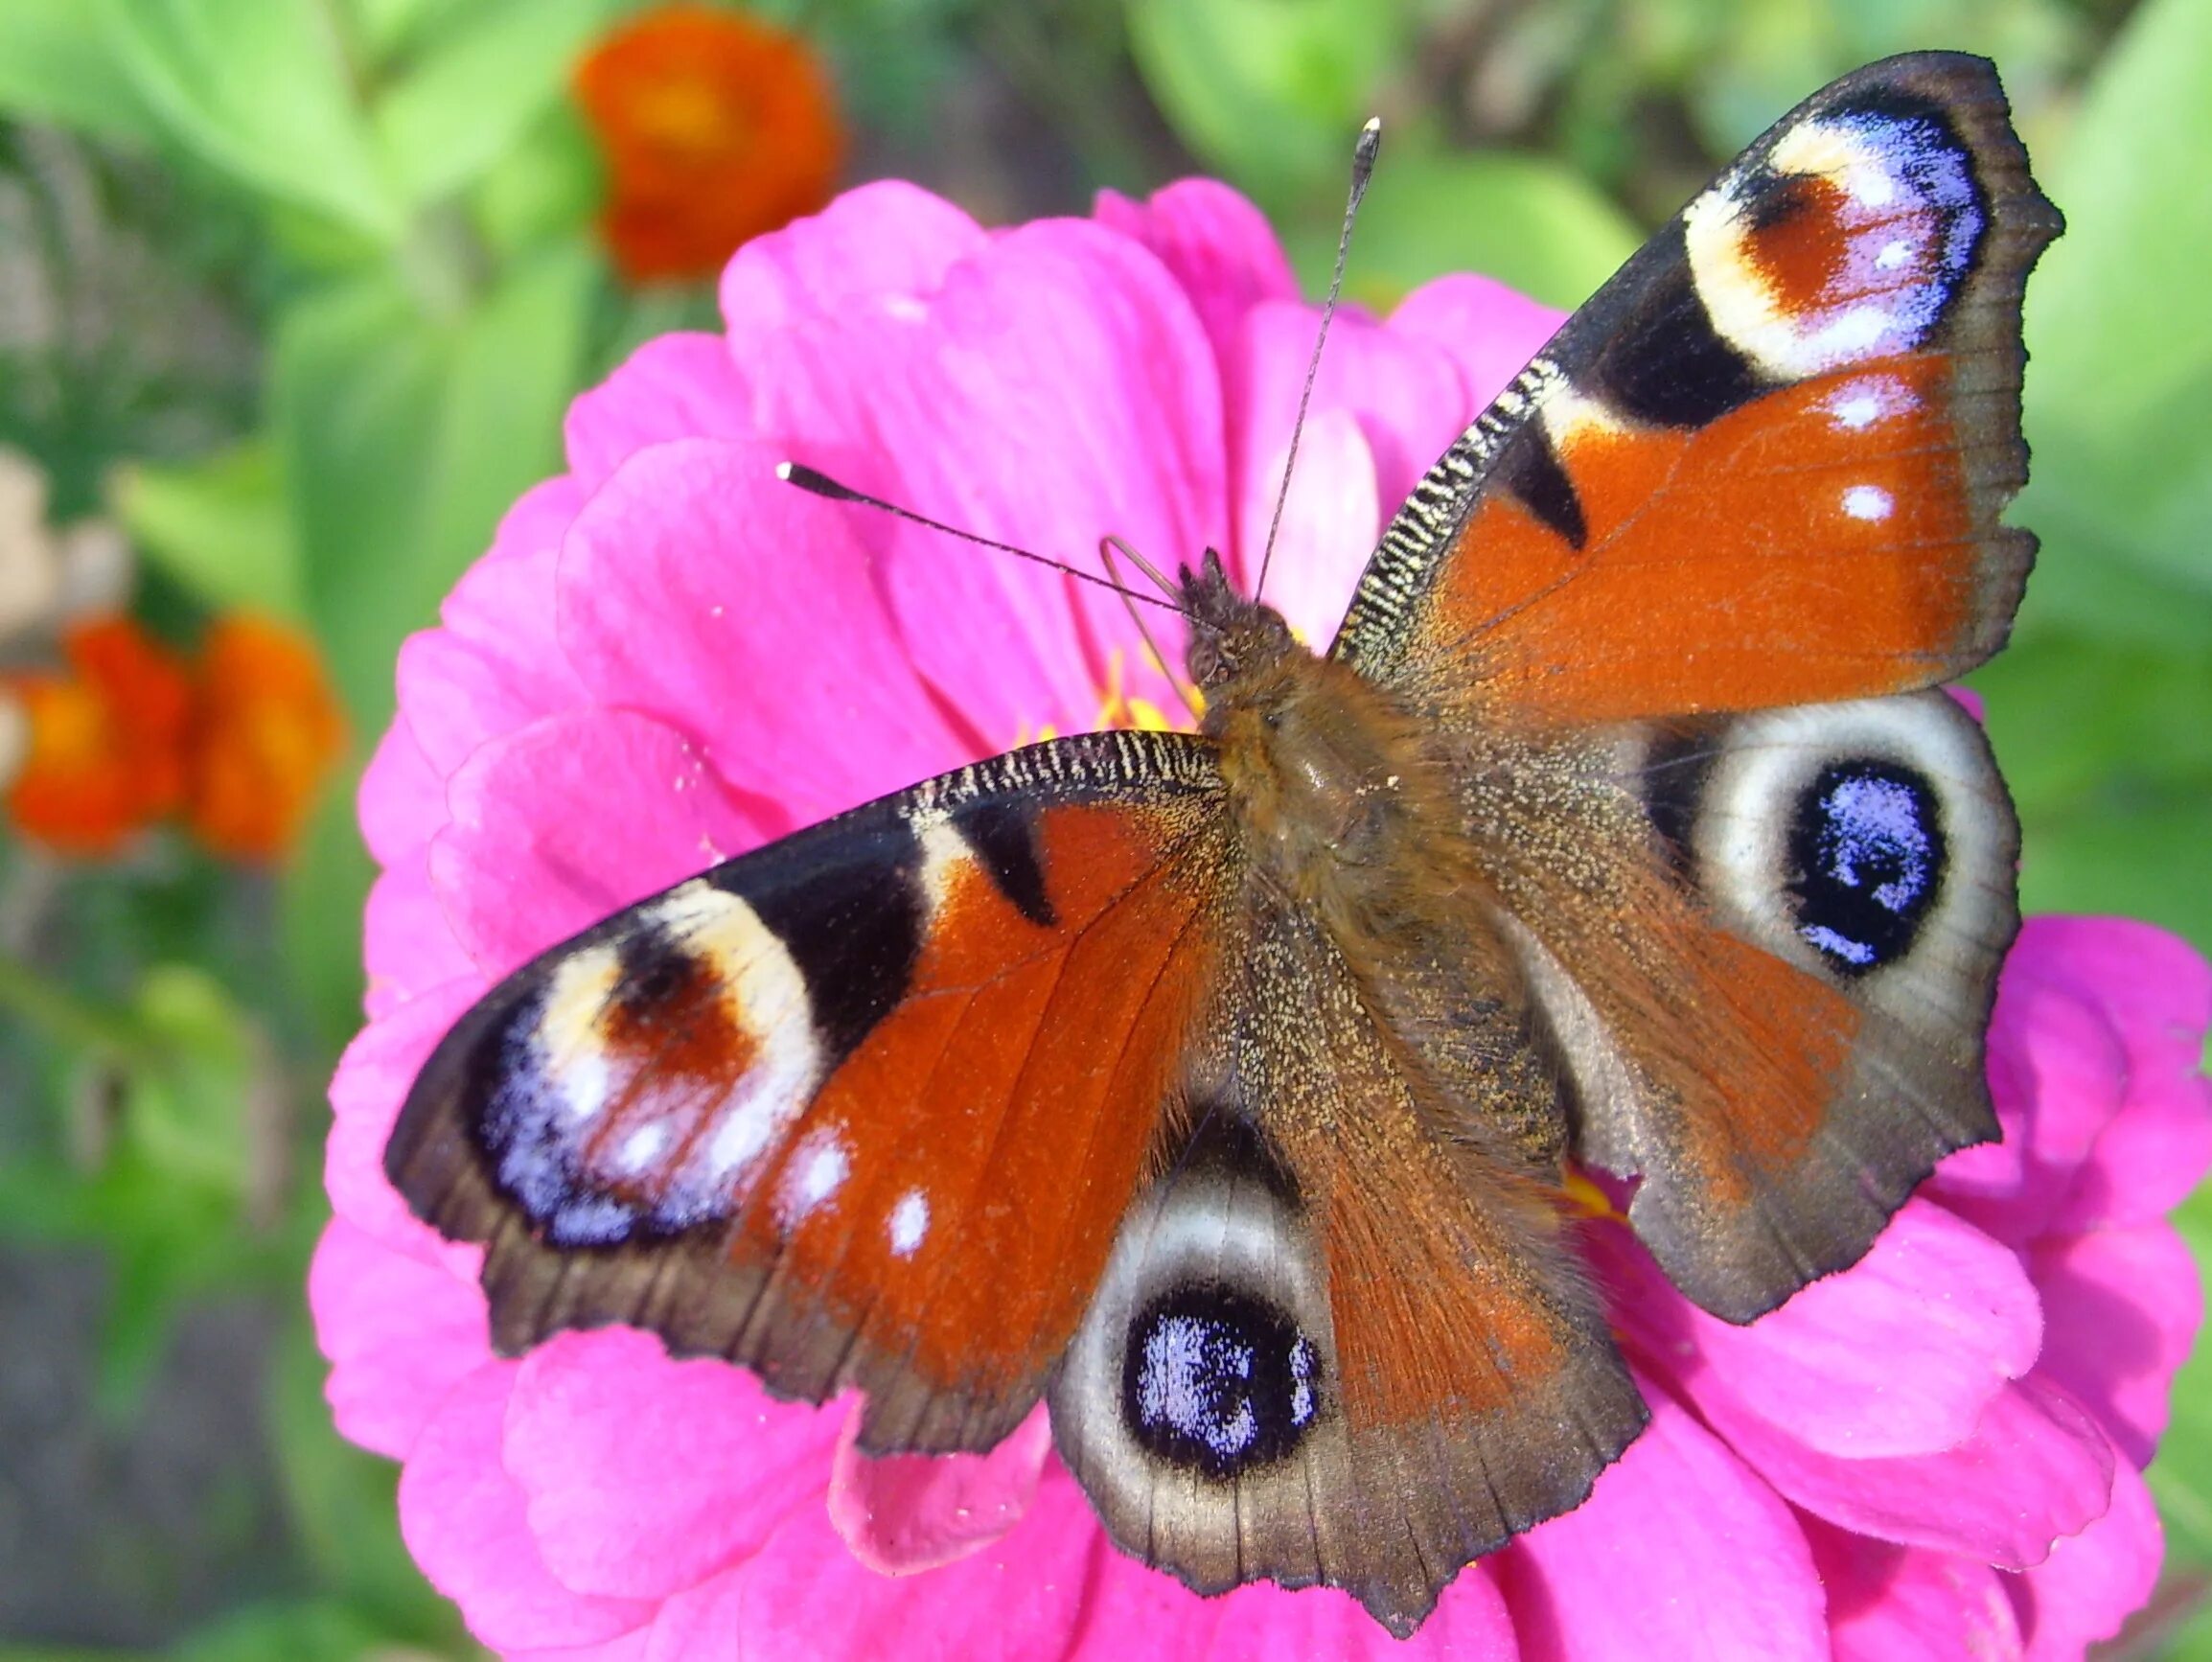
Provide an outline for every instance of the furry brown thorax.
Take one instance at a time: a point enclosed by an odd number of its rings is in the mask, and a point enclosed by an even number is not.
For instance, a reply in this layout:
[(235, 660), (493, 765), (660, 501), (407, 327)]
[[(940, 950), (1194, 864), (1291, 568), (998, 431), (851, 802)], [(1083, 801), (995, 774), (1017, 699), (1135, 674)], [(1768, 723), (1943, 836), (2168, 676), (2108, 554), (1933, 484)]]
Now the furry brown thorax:
[(1360, 675), (1305, 648), (1275, 610), (1232, 589), (1218, 556), (1210, 550), (1198, 574), (1183, 570), (1183, 599), (1192, 621), (1187, 666), (1208, 700), (1202, 731), (1220, 745), (1220, 764), (1234, 820), (1249, 857), (1286, 895), (1316, 908), (1340, 932), (1390, 907), (1382, 886), (1422, 866), (1398, 860), (1414, 836), (1427, 839), (1429, 870), (1438, 866), (1439, 838), (1453, 839), (1458, 817), (1417, 722), (1398, 701)]

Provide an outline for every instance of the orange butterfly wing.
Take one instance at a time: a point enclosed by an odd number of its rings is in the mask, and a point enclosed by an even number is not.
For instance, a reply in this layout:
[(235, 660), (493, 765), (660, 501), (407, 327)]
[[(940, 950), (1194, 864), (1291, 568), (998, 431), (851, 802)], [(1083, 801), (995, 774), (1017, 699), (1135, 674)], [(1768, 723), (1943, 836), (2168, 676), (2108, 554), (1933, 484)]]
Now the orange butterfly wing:
[(864, 1437), (871, 1448), (988, 1448), (1020, 1420), (1073, 1330), (1145, 1168), (1218, 935), (1217, 780), (1198, 740), (1121, 733), (1060, 740), (960, 771), (724, 864), (556, 947), (496, 987), (441, 1044), (411, 1091), (387, 1151), (386, 1169), (419, 1212), (451, 1236), (483, 1241), (496, 1343), (513, 1352), (563, 1328), (625, 1322), (660, 1331), (677, 1353), (723, 1355), (755, 1368), (779, 1393), (818, 1400), (855, 1383), (870, 1393)]

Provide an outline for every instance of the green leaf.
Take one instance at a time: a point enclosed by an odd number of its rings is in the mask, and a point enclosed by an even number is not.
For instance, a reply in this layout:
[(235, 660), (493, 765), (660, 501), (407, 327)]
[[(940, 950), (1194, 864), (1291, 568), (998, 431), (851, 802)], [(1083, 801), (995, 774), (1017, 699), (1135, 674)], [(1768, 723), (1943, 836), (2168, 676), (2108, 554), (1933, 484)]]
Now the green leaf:
[[(373, 1622), (385, 1645), (435, 1646), (442, 1653), (455, 1654), (464, 1643), (456, 1607), (432, 1590), (402, 1543), (396, 1513), (397, 1466), (348, 1443), (336, 1434), (324, 1390), (329, 1371), (303, 1312), (278, 1338), (268, 1384), (270, 1438), (296, 1543), (320, 1585), (340, 1597), (353, 1619)], [(199, 1653), (227, 1660), (234, 1652), (210, 1648)]]
[[(2200, 1340), (2176, 1378), (2170, 1396), (2172, 1420), (2147, 1474), (2166, 1527), (2170, 1553), (2177, 1558), (2212, 1564), (2212, 1348)], [(2176, 1212), (2174, 1220), (2200, 1268), (2212, 1269), (2212, 1185), (2200, 1189)]]
[(577, 385), (597, 265), (582, 247), (546, 249), (455, 319), (426, 316), (391, 276), (380, 273), (332, 289), (296, 307), (279, 323), (273, 367), (275, 427), (305, 565), (308, 606), (358, 733), (375, 734), (390, 716), (393, 658), (403, 635), (434, 621), (437, 604), (466, 565), (486, 547), (500, 516), (517, 495), (558, 466), (560, 420)]
[(468, 199), (472, 223), (493, 255), (507, 260), (584, 232), (603, 197), (605, 187), (600, 155), (579, 113), (565, 100), (553, 104), (520, 139), (503, 152), (475, 184)]
[(616, 8), (609, 0), (497, 0), (475, 7), (458, 27), (447, 31), (378, 102), (374, 122), (393, 176), (406, 200), (418, 204), (437, 199), (480, 175), (518, 141), (562, 94), (573, 60)]
[(1398, 0), (1136, 0), (1127, 8), (1131, 51), (1147, 87), (1179, 136), (1203, 158), (1277, 213), (1314, 193), (1340, 190), (1348, 172), (1352, 142), (1412, 32), (1411, 7)]
[(145, 143), (151, 140), (159, 129), (112, 55), (98, 12), (82, 0), (6, 0), (0, 7), (0, 112), (74, 128), (104, 138)]
[(326, 0), (86, 0), (99, 9), (117, 60), (145, 103), (174, 140), (255, 191), (331, 216), (387, 243), (398, 241), (405, 225), (399, 198), (382, 176), (334, 18)]
[(2026, 911), (2126, 913), (2160, 923), (2212, 952), (2212, 732), (2201, 717), (2212, 704), (2212, 657), (2186, 646), (2169, 649), (2095, 635), (2048, 631), (2018, 642), (1973, 676), (1973, 685), (1987, 697), (1989, 731), (2017, 806), (2023, 833), (2020, 890)]
[(477, 0), (343, 0), (353, 37), (366, 56), (380, 62), (409, 51), (457, 14), (464, 16), (476, 6)]
[(2027, 326), (2031, 361), (2025, 391), (2036, 474), (2016, 517), (2043, 532), (2050, 545), (2021, 616), (2026, 632), (2071, 622), (2116, 633), (2174, 635), (2170, 600), (2179, 600), (2200, 627), (2212, 605), (2212, 315), (2201, 302), (2203, 273), (2212, 258), (2212, 193), (2202, 188), (2202, 159), (2212, 149), (2212, 9), (2198, 0), (2153, 0), (2134, 14), (2090, 84), (2067, 148), (2048, 175), (2048, 190), (2069, 218), (2069, 230), (2045, 256), (2028, 289)]
[(357, 758), (341, 787), (327, 790), (280, 880), (280, 925), (284, 957), (294, 977), (293, 994), (311, 1024), (321, 1062), (332, 1063), (360, 1027), (364, 981), (361, 948), (362, 909), (376, 870), (355, 821), (355, 805), (359, 765)]
[(247, 608), (296, 620), (305, 612), (299, 554), (271, 444), (259, 440), (192, 464), (172, 467), (139, 462), (119, 470), (111, 482), (117, 514), (145, 556), (200, 600), (217, 610)]
[[(1482, 271), (1549, 304), (1569, 308), (1581, 302), (1635, 250), (1642, 239), (1625, 215), (1571, 170), (1546, 158), (1497, 151), (1463, 153), (1408, 150), (1403, 148), (1385, 155), (1373, 177), (1356, 231), (1352, 263), (1362, 294), (1393, 300), (1414, 286), (1447, 271)], [(1325, 277), (1337, 234), (1332, 224), (1325, 236), (1317, 223), (1300, 245), (1301, 263), (1310, 280)]]

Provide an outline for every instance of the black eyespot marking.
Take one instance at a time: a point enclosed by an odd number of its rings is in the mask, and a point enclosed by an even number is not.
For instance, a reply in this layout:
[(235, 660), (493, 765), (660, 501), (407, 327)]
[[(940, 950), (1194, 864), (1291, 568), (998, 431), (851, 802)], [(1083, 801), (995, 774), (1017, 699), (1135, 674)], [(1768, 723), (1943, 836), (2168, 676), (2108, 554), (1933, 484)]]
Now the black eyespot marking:
[(1058, 920), (1047, 889), (1046, 876), (1039, 853), (1034, 818), (1014, 802), (981, 797), (953, 810), (952, 825), (968, 845), (1002, 894), (1029, 921), (1041, 927), (1053, 927)]
[(1290, 1455), (1318, 1419), (1322, 1389), (1320, 1353), (1288, 1314), (1271, 1304), (1216, 1283), (1175, 1288), (1152, 1302), (1131, 1326), (1123, 1373), (1123, 1412), (1132, 1437), (1151, 1454), (1220, 1482)]
[(1947, 857), (1937, 793), (1925, 775), (1892, 761), (1855, 759), (1829, 764), (1798, 797), (1791, 816), (1787, 852), (1790, 873), (1787, 888), (1799, 934), (1841, 973), (1855, 976), (1893, 962), (1908, 952), (1941, 890)]
[(1595, 389), (1613, 408), (1631, 419), (1652, 425), (1676, 427), (1700, 427), (1771, 389), (1744, 356), (1721, 337), (1696, 288), (1679, 218), (1656, 237), (1638, 260), (1654, 262), (1657, 274), (1647, 294), (1595, 361), (1592, 378)]

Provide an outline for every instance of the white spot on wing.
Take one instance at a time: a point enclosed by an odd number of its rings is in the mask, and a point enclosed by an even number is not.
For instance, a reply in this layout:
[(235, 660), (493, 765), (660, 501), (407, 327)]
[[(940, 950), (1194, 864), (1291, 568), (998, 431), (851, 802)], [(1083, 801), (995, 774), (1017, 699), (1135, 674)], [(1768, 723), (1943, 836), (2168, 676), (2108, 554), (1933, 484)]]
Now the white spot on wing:
[(1907, 383), (1894, 376), (1866, 376), (1847, 381), (1822, 406), (1844, 429), (1860, 431), (1879, 420), (1895, 417), (1915, 408), (1918, 402)]
[(930, 1210), (927, 1198), (919, 1189), (909, 1189), (895, 1204), (888, 1220), (889, 1246), (893, 1256), (902, 1258), (910, 1258), (918, 1250), (926, 1236), (930, 1221)]
[(777, 1196), (777, 1215), (785, 1230), (794, 1229), (834, 1198), (850, 1173), (850, 1154), (835, 1130), (826, 1129), (810, 1133), (794, 1154)]
[(1850, 487), (1843, 493), (1842, 505), (1846, 514), (1855, 519), (1869, 521), (1879, 521), (1888, 518), (1895, 506), (1890, 493), (1880, 487), (1861, 484)]
[(672, 1137), (667, 1124), (656, 1122), (642, 1125), (632, 1131), (624, 1138), (615, 1154), (615, 1168), (623, 1174), (635, 1174), (644, 1170), (665, 1150)]

